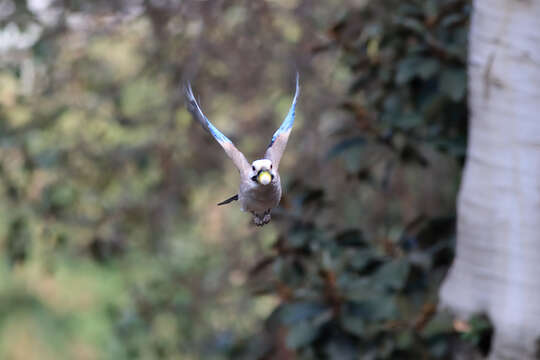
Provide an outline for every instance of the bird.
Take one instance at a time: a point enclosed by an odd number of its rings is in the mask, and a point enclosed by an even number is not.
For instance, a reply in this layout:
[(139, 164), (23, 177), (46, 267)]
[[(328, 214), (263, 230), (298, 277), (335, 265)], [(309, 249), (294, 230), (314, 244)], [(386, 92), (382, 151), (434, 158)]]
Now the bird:
[(299, 76), (297, 72), (296, 77), (296, 88), (292, 103), (285, 118), (279, 127), (274, 133), (262, 159), (257, 159), (250, 163), (243, 154), (236, 147), (233, 142), (215, 127), (204, 114), (192, 91), (191, 83), (187, 82), (185, 86), (185, 92), (187, 108), (195, 120), (201, 124), (214, 138), (221, 146), (238, 170), (240, 177), (240, 184), (237, 194), (217, 204), (218, 207), (238, 200), (242, 211), (249, 212), (253, 215), (253, 223), (257, 226), (263, 226), (271, 221), (271, 210), (278, 206), (282, 195), (282, 187), (279, 172), (279, 165), (288, 141), (295, 119), (297, 101), (300, 93)]

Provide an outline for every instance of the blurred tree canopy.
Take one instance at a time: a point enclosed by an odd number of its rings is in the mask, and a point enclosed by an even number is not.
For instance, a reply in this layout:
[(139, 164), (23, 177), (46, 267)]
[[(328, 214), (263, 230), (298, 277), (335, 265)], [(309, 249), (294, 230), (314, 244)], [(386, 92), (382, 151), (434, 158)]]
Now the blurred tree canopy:
[[(447, 358), (456, 336), (448, 315), (434, 315), (436, 291), (453, 255), (455, 195), (464, 154), (466, 133), (465, 66), (470, 1), (319, 1), (307, 0), (235, 1), (116, 0), (112, 1), (0, 0), (0, 173), (2, 257), (0, 299), (2, 305), (0, 357), (14, 359), (352, 359)], [(300, 71), (302, 89), (297, 120), (282, 165), (285, 193), (272, 225), (257, 231), (235, 205), (219, 209), (214, 204), (236, 192), (237, 174), (220, 149), (184, 109), (181, 85), (191, 79), (209, 118), (253, 160), (259, 156), (289, 107), (295, 71)]]

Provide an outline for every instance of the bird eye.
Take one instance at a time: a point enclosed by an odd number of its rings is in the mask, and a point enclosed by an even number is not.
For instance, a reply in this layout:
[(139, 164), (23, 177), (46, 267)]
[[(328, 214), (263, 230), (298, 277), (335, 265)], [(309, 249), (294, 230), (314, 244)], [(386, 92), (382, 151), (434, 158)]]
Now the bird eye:
[(271, 163), (270, 168), (271, 170), (273, 166), (273, 165)]
[(252, 166), (252, 170), (255, 171), (256, 170), (255, 166)]

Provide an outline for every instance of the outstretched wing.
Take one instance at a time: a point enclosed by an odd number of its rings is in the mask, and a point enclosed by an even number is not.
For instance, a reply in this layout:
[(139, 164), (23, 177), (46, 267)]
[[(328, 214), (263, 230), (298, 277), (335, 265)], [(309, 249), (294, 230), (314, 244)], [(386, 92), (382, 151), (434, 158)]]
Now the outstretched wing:
[(265, 154), (265, 158), (270, 159), (275, 167), (278, 168), (280, 160), (282, 156), (288, 141), (289, 136), (294, 123), (295, 115), (295, 109), (299, 92), (299, 76), (297, 72), (296, 77), (296, 89), (292, 104), (286, 117), (281, 125), (278, 129), (273, 135), (272, 139), (267, 149)]
[(218, 142), (232, 160), (240, 172), (244, 172), (249, 171), (250, 166), (245, 157), (226, 136), (217, 129), (207, 118), (203, 113), (193, 94), (190, 83), (188, 83), (185, 89), (188, 110), (193, 116)]

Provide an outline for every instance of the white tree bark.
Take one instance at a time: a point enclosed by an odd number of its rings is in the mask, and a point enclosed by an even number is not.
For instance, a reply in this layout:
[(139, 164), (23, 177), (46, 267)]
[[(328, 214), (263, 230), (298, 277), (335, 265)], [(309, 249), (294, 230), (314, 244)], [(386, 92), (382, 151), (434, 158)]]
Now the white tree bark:
[(475, 0), (474, 4), (470, 37), (469, 74), (469, 94), (470, 118), (468, 156), (458, 200), (458, 235), (456, 259), (441, 289), (441, 307), (449, 307), (464, 319), (475, 313), (487, 313), (496, 328), (490, 359), (534, 359), (540, 332), (540, 0)]

